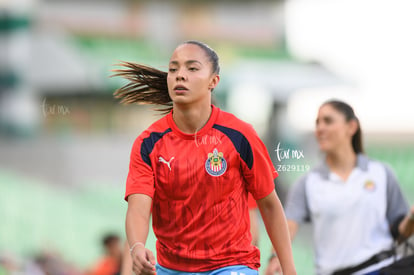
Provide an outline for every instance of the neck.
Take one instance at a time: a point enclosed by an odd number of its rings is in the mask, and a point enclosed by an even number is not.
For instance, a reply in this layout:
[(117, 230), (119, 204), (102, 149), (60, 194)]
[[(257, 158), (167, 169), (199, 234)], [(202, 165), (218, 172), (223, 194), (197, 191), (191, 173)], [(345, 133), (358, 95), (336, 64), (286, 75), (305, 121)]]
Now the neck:
[(343, 148), (336, 150), (337, 151), (327, 153), (326, 158), (326, 162), (331, 171), (337, 174), (342, 178), (346, 180), (354, 168), (356, 164), (357, 156), (353, 150), (352, 147), (345, 147), (347, 148)]
[(192, 107), (184, 106), (176, 104), (173, 105), (173, 119), (177, 127), (183, 132), (189, 134), (194, 134), (202, 128), (208, 121), (210, 117), (212, 111), (211, 102), (206, 102), (200, 106)]

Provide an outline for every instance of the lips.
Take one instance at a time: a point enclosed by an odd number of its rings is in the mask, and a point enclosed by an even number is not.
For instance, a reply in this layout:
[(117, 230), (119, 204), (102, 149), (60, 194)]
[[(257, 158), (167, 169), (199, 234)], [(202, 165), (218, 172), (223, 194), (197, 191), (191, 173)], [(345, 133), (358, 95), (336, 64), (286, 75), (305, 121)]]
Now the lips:
[(317, 136), (317, 140), (320, 142), (324, 142), (328, 140), (329, 139), (325, 136)]
[(174, 91), (179, 92), (189, 91), (188, 90), (184, 85), (177, 85), (174, 87)]

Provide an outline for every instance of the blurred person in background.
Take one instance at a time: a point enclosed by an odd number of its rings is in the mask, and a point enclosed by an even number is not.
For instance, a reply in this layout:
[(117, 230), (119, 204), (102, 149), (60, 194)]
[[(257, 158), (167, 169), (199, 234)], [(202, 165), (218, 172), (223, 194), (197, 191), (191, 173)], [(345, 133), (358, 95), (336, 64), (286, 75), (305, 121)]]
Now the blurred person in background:
[[(281, 204), (274, 189), (274, 179), (277, 175), (265, 146), (250, 125), (212, 105), (211, 94), (219, 81), (218, 55), (206, 44), (196, 41), (188, 41), (178, 46), (171, 56), (168, 73), (143, 65), (125, 62), (126, 69), (117, 70), (117, 74), (131, 81), (114, 94), (126, 103), (146, 103), (163, 105), (168, 113), (152, 125), (137, 138), (132, 149), (125, 198), (128, 202), (126, 222), (126, 231), (133, 263), (133, 269), (136, 274), (185, 274), (189, 273), (217, 274), (232, 273), (257, 274), (260, 263), (260, 252), (251, 242), (248, 202), (249, 191), (257, 202), (271, 241), (280, 256), (282, 269), (285, 275), (296, 274), (286, 221)], [(153, 228), (157, 241), (157, 265), (153, 254), (145, 245), (148, 233), (151, 208), (153, 216)]]
[[(299, 226), (302, 222), (309, 221), (313, 224), (313, 235), (315, 254), (316, 273), (321, 275), (332, 274), (379, 274), (379, 269), (392, 263), (394, 254), (392, 248), (394, 240), (401, 238), (406, 238), (413, 234), (414, 222), (414, 206), (410, 210), (403, 196), (396, 178), (391, 170), (387, 166), (364, 155), (360, 123), (351, 106), (342, 101), (330, 100), (320, 106), (316, 121), (316, 137), (320, 149), (325, 155), (323, 163), (318, 167), (313, 169), (298, 181), (289, 191), (285, 212), (292, 241), (295, 236)], [(266, 271), (266, 275), (280, 272), (280, 268), (277, 255), (273, 253)]]
[(118, 235), (114, 234), (108, 234), (103, 237), (102, 243), (105, 253), (105, 255), (98, 261), (89, 274), (92, 275), (113, 275), (120, 274), (122, 256), (122, 252), (121, 241)]

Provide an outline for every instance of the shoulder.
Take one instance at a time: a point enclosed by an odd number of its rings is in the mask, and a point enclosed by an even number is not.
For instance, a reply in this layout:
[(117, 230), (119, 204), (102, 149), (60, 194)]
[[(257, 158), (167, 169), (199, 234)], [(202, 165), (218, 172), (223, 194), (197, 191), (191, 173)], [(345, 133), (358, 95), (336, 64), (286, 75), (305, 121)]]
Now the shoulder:
[(379, 169), (384, 176), (388, 191), (390, 191), (390, 189), (399, 188), (399, 184), (396, 176), (393, 170), (389, 164), (376, 160), (370, 160), (370, 165), (371, 167), (375, 167), (377, 169), (372, 169), (374, 174), (378, 173)]
[[(255, 163), (261, 159), (266, 159), (266, 153), (269, 159), (266, 147), (258, 136), (256, 132), (251, 125), (243, 121), (232, 114), (220, 110), (220, 113), (216, 122), (212, 127), (219, 131), (227, 137), (232, 143), (234, 147), (238, 152), (246, 164), (249, 169), (251, 169)], [(262, 158), (253, 156), (263, 156)]]
[(375, 167), (376, 168), (384, 169), (389, 169), (386, 164), (378, 160), (374, 159), (373, 159), (362, 153), (359, 153), (357, 156), (357, 166), (360, 168), (364, 170)]
[(166, 115), (156, 121), (152, 124), (146, 129), (137, 136), (134, 142), (134, 147), (139, 146), (143, 143), (149, 143), (147, 142), (153, 143), (157, 141), (163, 137), (163, 136), (168, 133), (172, 131), (171, 130), (168, 124), (167, 117), (167, 115)]
[(392, 178), (394, 177), (394, 173), (391, 167), (387, 164), (381, 161), (369, 158), (368, 156), (359, 153), (358, 158), (358, 166), (364, 170), (366, 170), (370, 173), (377, 174), (381, 173), (379, 174), (385, 175), (388, 180), (391, 176)]
[(214, 127), (219, 130), (231, 132), (236, 133), (236, 132), (247, 138), (249, 140), (253, 137), (257, 137), (257, 134), (252, 125), (240, 119), (233, 114), (230, 113), (222, 110), (219, 110), (219, 115)]
[(241, 130), (254, 130), (252, 125), (240, 119), (233, 114), (219, 109), (219, 117), (217, 121), (219, 123), (230, 125), (231, 125), (235, 128), (237, 128)]

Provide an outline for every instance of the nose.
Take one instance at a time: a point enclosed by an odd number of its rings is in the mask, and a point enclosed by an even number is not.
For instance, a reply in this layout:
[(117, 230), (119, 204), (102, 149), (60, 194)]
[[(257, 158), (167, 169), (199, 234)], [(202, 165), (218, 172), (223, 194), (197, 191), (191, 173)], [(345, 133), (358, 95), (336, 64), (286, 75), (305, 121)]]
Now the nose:
[(315, 130), (316, 134), (318, 134), (322, 131), (324, 127), (320, 121), (317, 121), (315, 126)]
[(186, 79), (185, 78), (184, 70), (181, 68), (177, 70), (176, 79), (177, 81), (181, 81), (180, 80), (182, 81)]

